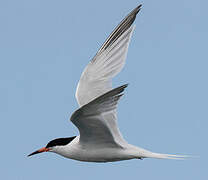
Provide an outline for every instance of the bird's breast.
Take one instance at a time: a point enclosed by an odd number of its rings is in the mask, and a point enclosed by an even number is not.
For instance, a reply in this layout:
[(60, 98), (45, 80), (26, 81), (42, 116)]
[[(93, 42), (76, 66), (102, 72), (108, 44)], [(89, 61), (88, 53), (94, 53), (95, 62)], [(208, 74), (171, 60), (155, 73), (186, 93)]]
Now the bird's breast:
[(120, 148), (100, 148), (96, 147), (86, 148), (87, 147), (83, 148), (82, 147), (78, 145), (71, 148), (67, 149), (57, 152), (59, 154), (67, 158), (68, 158), (81, 161), (94, 162), (110, 162), (123, 160), (132, 159), (135, 157), (131, 155), (125, 150)]

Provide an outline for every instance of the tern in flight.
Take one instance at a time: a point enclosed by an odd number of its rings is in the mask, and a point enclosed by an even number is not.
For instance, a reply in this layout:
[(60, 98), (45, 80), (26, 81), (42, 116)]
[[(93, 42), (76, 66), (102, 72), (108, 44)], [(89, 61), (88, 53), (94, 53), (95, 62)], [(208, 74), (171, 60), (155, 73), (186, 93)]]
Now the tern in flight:
[(70, 119), (73, 124), (78, 128), (80, 135), (71, 137), (55, 139), (51, 141), (44, 147), (28, 155), (29, 156), (43, 152), (53, 152), (65, 157), (68, 158), (81, 161), (94, 162), (109, 162), (133, 159), (153, 158), (168, 159), (180, 159), (186, 156), (155, 153), (133, 145), (129, 144), (122, 136), (117, 125), (117, 114), (116, 110), (118, 102), (121, 97), (123, 92), (127, 86), (127, 84), (121, 86), (114, 89), (112, 87), (112, 78), (120, 72), (124, 65), (130, 40), (135, 27), (133, 24), (137, 14), (140, 10), (142, 5), (139, 5), (125, 17), (110, 35), (96, 54), (84, 70), (79, 81), (76, 92), (76, 98), (80, 107), (80, 108), (73, 113)]

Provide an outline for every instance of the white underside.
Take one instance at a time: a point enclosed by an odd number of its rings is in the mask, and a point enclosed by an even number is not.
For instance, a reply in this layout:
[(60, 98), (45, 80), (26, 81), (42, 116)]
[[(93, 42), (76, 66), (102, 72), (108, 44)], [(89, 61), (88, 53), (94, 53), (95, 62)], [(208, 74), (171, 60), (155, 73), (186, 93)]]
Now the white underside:
[(144, 149), (126, 143), (126, 145), (122, 147), (107, 147), (103, 148), (98, 146), (92, 145), (83, 145), (79, 143), (79, 136), (77, 136), (72, 142), (65, 146), (57, 146), (53, 148), (51, 152), (54, 152), (58, 154), (67, 158), (68, 158), (81, 161), (94, 162), (109, 162), (125, 160), (134, 159), (152, 158), (169, 159), (180, 159), (184, 157), (184, 156), (171, 155), (165, 154), (154, 153)]
[(128, 15), (121, 22), (107, 39), (93, 59), (92, 59), (83, 72), (77, 87), (76, 96), (80, 108), (76, 111), (75, 111), (70, 119), (73, 124), (78, 128), (80, 135), (67, 145), (52, 147), (51, 151), (61, 155), (67, 158), (83, 161), (94, 162), (110, 162), (130, 159), (151, 158), (169, 158), (167, 159), (181, 158), (181, 156), (154, 153), (138, 147), (128, 144), (123, 138), (119, 130), (117, 123), (117, 115), (116, 111), (118, 102), (123, 92), (127, 85), (124, 85), (114, 89), (112, 89), (112, 78), (118, 74), (124, 66), (126, 59), (129, 43), (135, 26), (131, 25), (135, 19), (138, 12), (140, 11), (141, 5), (139, 5)]

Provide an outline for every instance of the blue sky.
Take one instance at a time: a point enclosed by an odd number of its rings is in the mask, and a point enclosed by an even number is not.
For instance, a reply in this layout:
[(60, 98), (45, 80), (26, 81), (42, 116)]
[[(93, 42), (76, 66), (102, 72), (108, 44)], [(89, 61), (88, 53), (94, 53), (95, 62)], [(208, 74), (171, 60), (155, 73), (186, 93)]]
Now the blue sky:
[[(207, 10), (208, 2), (204, 0), (181, 0), (117, 1), (108, 0), (102, 1), (91, 0), (86, 1), (22, 0), (0, 1), (0, 115), (1, 123), (0, 130), (1, 152), (1, 179), (35, 180), (40, 179), (121, 179), (167, 179), (171, 180), (180, 179), (207, 179), (207, 168), (208, 106), (208, 86), (207, 82), (208, 74), (208, 60), (207, 49), (208, 35)], [(114, 80), (114, 87), (126, 83), (130, 84), (119, 105), (118, 113), (120, 129), (126, 140), (135, 145), (157, 152), (165, 153), (197, 155), (201, 158), (194, 158), (183, 161), (146, 159), (142, 161), (136, 160), (102, 164), (94, 163), (85, 163), (67, 159), (52, 153), (45, 153), (29, 158), (26, 155), (44, 146), (52, 139), (77, 135), (78, 131), (69, 120), (70, 116), (78, 106), (74, 94), (82, 70), (95, 54), (106, 38), (123, 17), (142, 2), (143, 7), (135, 22), (136, 28), (129, 49), (126, 66), (123, 70)]]

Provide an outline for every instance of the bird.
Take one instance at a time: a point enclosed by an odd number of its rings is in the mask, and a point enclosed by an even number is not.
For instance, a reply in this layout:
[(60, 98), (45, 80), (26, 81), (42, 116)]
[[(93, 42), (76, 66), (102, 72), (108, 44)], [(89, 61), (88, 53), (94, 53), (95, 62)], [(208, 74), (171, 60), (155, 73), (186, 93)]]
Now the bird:
[(124, 90), (129, 84), (125, 84), (116, 88), (112, 88), (112, 79), (121, 71), (124, 66), (126, 59), (128, 48), (132, 34), (135, 28), (134, 22), (138, 13), (140, 12), (142, 5), (141, 3), (127, 15), (116, 27), (89, 63), (85, 68), (78, 83), (75, 96), (79, 105), (79, 108), (72, 115), (70, 119), (73, 124), (78, 128), (80, 135), (71, 137), (62, 138), (58, 138), (51, 141), (44, 147), (28, 155), (29, 156), (44, 152), (53, 152), (67, 158), (80, 161), (91, 162), (111, 162), (124, 160), (149, 158), (170, 159), (182, 159), (187, 156), (181, 155), (177, 155), (156, 153), (130, 144), (124, 139), (118, 127), (117, 116), (117, 109), (118, 103), (123, 94)]

